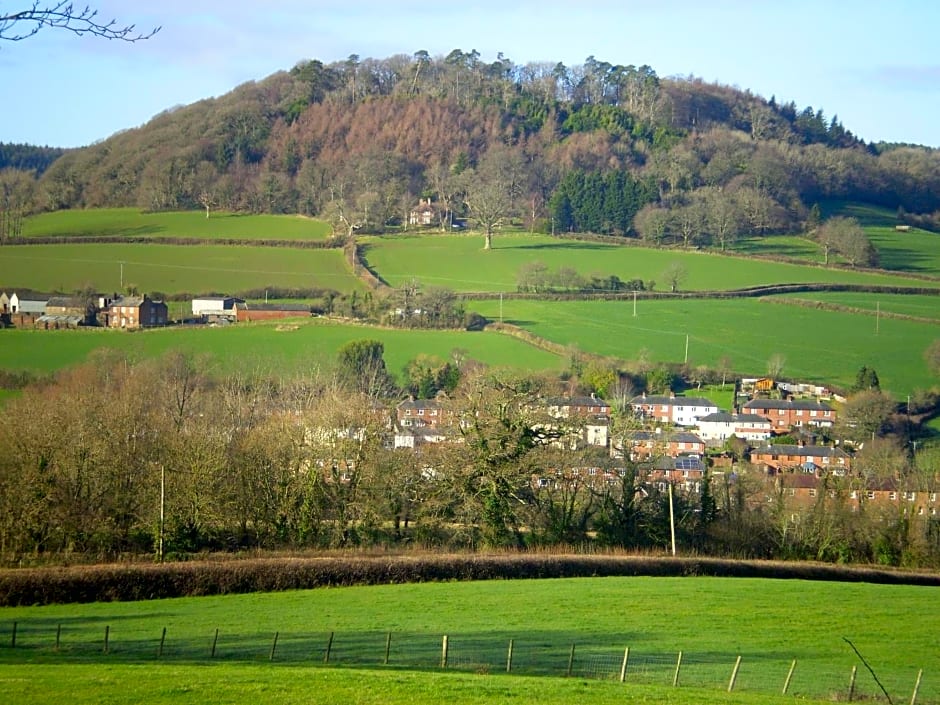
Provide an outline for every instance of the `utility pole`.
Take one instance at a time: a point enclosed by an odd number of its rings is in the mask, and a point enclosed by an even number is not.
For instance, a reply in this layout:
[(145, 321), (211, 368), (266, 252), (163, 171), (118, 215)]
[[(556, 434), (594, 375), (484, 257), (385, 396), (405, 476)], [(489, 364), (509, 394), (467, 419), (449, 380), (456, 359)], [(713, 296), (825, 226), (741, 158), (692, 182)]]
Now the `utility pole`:
[(634, 289), (633, 294), (633, 317), (637, 317), (637, 291), (638, 290)]
[(687, 365), (688, 361), (689, 339), (689, 336), (687, 333), (686, 337), (685, 350), (685, 356), (684, 361)]
[(500, 319), (500, 323), (504, 322), (503, 321), (503, 295), (501, 291), (499, 300), (500, 302), (499, 313)]

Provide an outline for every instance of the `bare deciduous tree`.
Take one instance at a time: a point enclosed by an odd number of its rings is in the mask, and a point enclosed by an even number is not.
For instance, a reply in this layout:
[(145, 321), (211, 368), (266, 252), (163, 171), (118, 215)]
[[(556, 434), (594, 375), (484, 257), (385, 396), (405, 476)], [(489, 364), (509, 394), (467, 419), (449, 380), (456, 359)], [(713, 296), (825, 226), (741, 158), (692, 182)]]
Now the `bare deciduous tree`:
[(139, 32), (134, 24), (120, 25), (115, 18), (108, 21), (99, 18), (97, 10), (88, 5), (81, 7), (65, 0), (49, 4), (43, 4), (36, 0), (29, 8), (0, 13), (0, 40), (16, 42), (32, 37), (44, 28), (53, 28), (64, 29), (80, 36), (88, 34), (111, 40), (134, 42), (149, 39), (162, 28), (156, 27), (147, 32)]

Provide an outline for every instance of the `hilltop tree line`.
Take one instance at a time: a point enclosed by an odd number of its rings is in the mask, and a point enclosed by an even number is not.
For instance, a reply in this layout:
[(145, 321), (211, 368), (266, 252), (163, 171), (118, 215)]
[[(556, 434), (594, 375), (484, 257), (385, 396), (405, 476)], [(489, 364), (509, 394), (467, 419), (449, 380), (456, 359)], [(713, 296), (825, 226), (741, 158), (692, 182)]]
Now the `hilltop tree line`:
[(458, 50), (436, 58), (423, 51), (381, 59), (351, 57), (329, 65), (312, 59), (256, 82), (244, 83), (225, 96), (167, 110), (144, 125), (80, 150), (69, 150), (45, 168), (45, 161), (8, 160), (0, 178), (8, 196), (0, 208), (21, 213), (79, 207), (134, 206), (154, 210), (199, 208), (271, 213), (301, 213), (329, 218), (340, 232), (381, 232), (390, 227), (407, 227), (409, 210), (421, 199), (431, 199), (440, 211), (439, 226), (447, 229), (455, 217), (472, 217), (488, 234), (510, 219), (545, 232), (574, 230), (613, 235), (638, 235), (654, 241), (727, 246), (739, 234), (761, 234), (802, 228), (814, 203), (829, 199), (849, 199), (882, 205), (927, 218), (940, 208), (940, 156), (934, 151), (907, 145), (864, 145), (832, 115), (689, 77), (661, 78), (650, 66), (614, 65), (591, 57), (576, 67), (553, 62), (518, 65), (500, 53), (496, 61), (483, 61), (478, 52)]
[[(340, 351), (335, 366), (288, 377), (239, 368), (222, 375), (211, 374), (211, 361), (178, 354), (135, 364), (112, 353), (101, 353), (86, 364), (29, 385), (4, 408), (9, 418), (30, 418), (30, 423), (0, 425), (0, 556), (6, 564), (73, 557), (113, 558), (129, 553), (157, 553), (160, 544), (171, 559), (205, 551), (274, 548), (393, 546), (528, 548), (543, 545), (575, 545), (660, 550), (670, 545), (668, 497), (663, 486), (643, 483), (643, 467), (611, 456), (606, 449), (569, 443), (579, 420), (547, 417), (542, 399), (560, 392), (559, 381), (486, 369), (456, 350), (449, 362), (416, 357), (406, 372), (415, 392), (445, 391), (446, 427), (460, 442), (396, 450), (387, 446), (388, 409), (400, 395), (385, 369), (381, 343), (355, 340)], [(940, 558), (936, 521), (868, 508), (854, 513), (845, 502), (849, 486), (831, 483), (814, 508), (794, 523), (783, 494), (768, 505), (765, 484), (738, 464), (738, 472), (704, 479), (697, 492), (675, 494), (673, 508), (680, 547), (708, 554), (936, 566)], [(614, 414), (613, 437), (635, 426), (630, 415)], [(898, 456), (880, 452), (871, 458), (894, 472)]]

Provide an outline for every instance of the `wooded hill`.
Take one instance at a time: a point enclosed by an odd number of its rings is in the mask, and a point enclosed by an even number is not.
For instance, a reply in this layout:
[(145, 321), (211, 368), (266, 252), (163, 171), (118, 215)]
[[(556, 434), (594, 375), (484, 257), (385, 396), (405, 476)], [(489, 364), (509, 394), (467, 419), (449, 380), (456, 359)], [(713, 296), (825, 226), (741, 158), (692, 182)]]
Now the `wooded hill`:
[[(740, 233), (767, 233), (804, 227), (814, 204), (830, 199), (850, 199), (929, 216), (940, 209), (940, 152), (915, 146), (863, 144), (835, 116), (694, 78), (660, 78), (650, 66), (617, 66), (590, 57), (580, 66), (546, 63), (516, 64), (501, 55), (495, 63), (482, 62), (478, 52), (455, 50), (443, 58), (422, 52), (379, 59), (350, 58), (327, 66), (316, 59), (236, 88), (227, 95), (167, 110), (144, 125), (85, 148), (67, 151), (46, 168), (27, 176), (11, 169), (1, 173), (0, 208), (24, 212), (78, 207), (133, 206), (149, 209), (219, 208), (233, 211), (310, 214), (331, 218), (338, 228), (374, 233), (405, 223), (419, 198), (432, 199), (441, 228), (455, 215), (474, 217), (486, 230), (510, 217), (542, 231), (586, 231), (692, 244), (698, 237), (722, 242)], [(496, 212), (481, 218), (487, 201), (498, 197)]]

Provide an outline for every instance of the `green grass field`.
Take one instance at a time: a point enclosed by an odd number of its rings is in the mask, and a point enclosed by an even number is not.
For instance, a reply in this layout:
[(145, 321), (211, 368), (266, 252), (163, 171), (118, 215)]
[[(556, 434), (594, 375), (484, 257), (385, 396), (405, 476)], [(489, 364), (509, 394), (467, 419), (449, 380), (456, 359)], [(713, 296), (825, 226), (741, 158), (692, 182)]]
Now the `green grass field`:
[(0, 286), (10, 290), (19, 287), (42, 291), (74, 292), (89, 283), (99, 291), (122, 291), (122, 268), (124, 287), (132, 283), (142, 292), (162, 292), (171, 296), (177, 292), (204, 293), (210, 292), (225, 293), (270, 286), (301, 288), (328, 288), (343, 292), (360, 291), (365, 288), (349, 269), (339, 249), (301, 249), (237, 246), (177, 246), (153, 244), (68, 244), (58, 245), (6, 246), (0, 249)]
[(510, 337), (491, 332), (439, 331), (414, 331), (332, 323), (319, 319), (295, 319), (287, 323), (294, 330), (281, 330), (277, 323), (240, 324), (226, 327), (186, 326), (132, 333), (114, 330), (62, 330), (56, 331), (0, 330), (4, 369), (47, 372), (71, 366), (86, 360), (92, 351), (102, 348), (122, 350), (133, 359), (151, 359), (172, 350), (209, 354), (219, 368), (294, 373), (319, 365), (328, 367), (335, 359), (337, 350), (345, 343), (359, 339), (376, 339), (384, 342), (386, 365), (393, 374), (399, 374), (407, 362), (422, 352), (448, 361), (454, 348), (465, 348), (469, 357), (494, 366), (506, 366), (518, 369), (560, 369), (564, 363), (559, 357)]
[[(940, 703), (940, 670), (934, 620), (924, 618), (936, 610), (935, 588), (734, 578), (653, 578), (637, 577), (450, 583), (362, 587), (139, 602), (0, 609), (0, 680), (8, 702), (196, 702), (301, 702), (299, 695), (321, 702), (444, 702), (560, 702), (559, 691), (574, 702), (598, 703), (621, 699), (644, 702), (776, 702), (793, 658), (797, 660), (788, 699), (844, 700), (852, 667), (858, 666), (855, 698), (866, 701), (882, 694), (843, 637), (849, 639), (866, 659), (896, 703), (909, 700), (919, 668), (925, 671), (917, 703)], [(737, 656), (742, 658), (733, 697), (725, 692)], [(626, 684), (617, 683), (623, 652), (630, 647)], [(443, 635), (449, 636), (448, 674), (440, 669)], [(678, 689), (671, 688), (679, 650), (683, 656)], [(505, 674), (509, 640), (513, 640), (513, 677)], [(156, 658), (162, 629), (167, 628), (162, 660)], [(331, 631), (331, 669), (323, 664)], [(9, 648), (13, 622), (17, 624), (16, 648)], [(104, 628), (109, 630), (109, 653), (103, 653)], [(392, 633), (388, 663), (384, 665), (387, 634)], [(572, 678), (565, 678), (573, 644)], [(271, 653), (275, 632), (279, 638), (273, 663)], [(60, 624), (60, 650), (53, 649)], [(215, 657), (210, 654), (218, 628)], [(385, 698), (376, 699), (372, 684)]]
[[(898, 295), (892, 295), (858, 292), (807, 292), (809, 293), (794, 294), (787, 297), (820, 302), (829, 305), (834, 305), (867, 310), (872, 316), (882, 313), (892, 313), (940, 321), (940, 296)], [(936, 333), (940, 338), (940, 329)]]
[(390, 285), (397, 286), (415, 279), (425, 285), (443, 286), (459, 291), (516, 291), (519, 268), (526, 263), (541, 261), (552, 271), (569, 266), (584, 275), (617, 275), (623, 280), (638, 279), (657, 282), (656, 290), (669, 290), (662, 273), (673, 263), (680, 263), (689, 274), (681, 286), (681, 290), (721, 290), (776, 283), (824, 282), (911, 286), (940, 286), (940, 282), (924, 282), (895, 276), (775, 262), (725, 257), (712, 253), (651, 249), (633, 246), (558, 239), (536, 235), (510, 235), (494, 237), (492, 251), (483, 251), (481, 237), (474, 235), (453, 236), (395, 237), (365, 239), (365, 257), (370, 267)]
[(785, 355), (784, 377), (851, 387), (858, 369), (865, 365), (877, 369), (883, 388), (900, 398), (917, 388), (929, 387), (931, 382), (922, 353), (940, 334), (938, 327), (916, 322), (793, 306), (752, 299), (722, 300), (638, 301), (637, 317), (633, 317), (633, 302), (548, 302), (517, 300), (468, 302), (468, 307), (499, 321), (501, 305), (503, 319), (559, 344), (576, 346), (586, 351), (635, 361), (644, 350), (651, 361), (684, 362), (687, 335), (689, 339), (688, 357), (690, 364), (715, 366), (726, 355), (737, 374), (759, 376), (765, 374), (768, 358), (777, 353)]
[(113, 208), (111, 209), (65, 210), (39, 214), (26, 219), (23, 228), (23, 237), (60, 236), (90, 236), (176, 237), (181, 238), (223, 239), (326, 240), (331, 234), (331, 228), (327, 222), (293, 215), (250, 215), (215, 212), (207, 219), (204, 211), (162, 212), (145, 212), (131, 208)]

